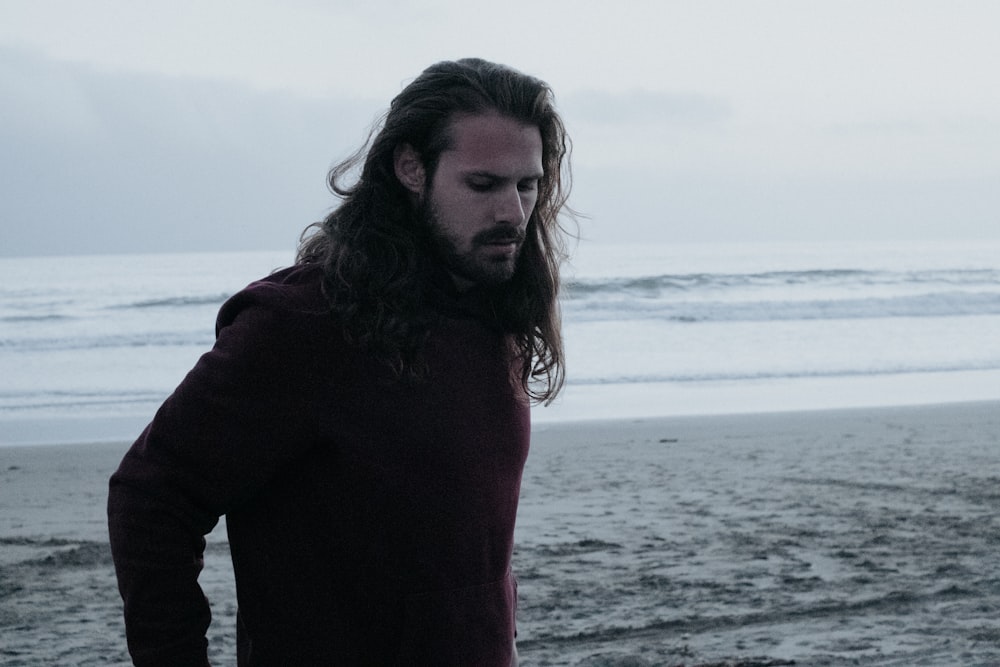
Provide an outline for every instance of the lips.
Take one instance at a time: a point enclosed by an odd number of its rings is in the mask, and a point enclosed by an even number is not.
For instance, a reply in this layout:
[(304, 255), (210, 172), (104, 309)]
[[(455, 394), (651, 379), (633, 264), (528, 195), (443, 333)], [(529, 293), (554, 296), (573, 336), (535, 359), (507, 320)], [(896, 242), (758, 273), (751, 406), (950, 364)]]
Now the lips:
[(491, 230), (478, 234), (475, 238), (476, 243), (481, 245), (502, 246), (520, 245), (525, 239), (525, 233), (520, 230), (499, 229), (497, 230)]

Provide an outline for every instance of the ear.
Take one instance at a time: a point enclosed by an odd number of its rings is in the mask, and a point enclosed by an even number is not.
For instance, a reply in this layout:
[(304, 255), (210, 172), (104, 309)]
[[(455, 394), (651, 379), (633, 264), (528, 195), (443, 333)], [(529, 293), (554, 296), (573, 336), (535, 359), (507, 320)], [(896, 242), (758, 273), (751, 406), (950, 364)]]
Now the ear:
[(405, 188), (418, 196), (423, 194), (426, 178), (426, 174), (422, 159), (415, 149), (409, 143), (403, 143), (396, 147), (394, 154), (394, 169), (396, 177)]

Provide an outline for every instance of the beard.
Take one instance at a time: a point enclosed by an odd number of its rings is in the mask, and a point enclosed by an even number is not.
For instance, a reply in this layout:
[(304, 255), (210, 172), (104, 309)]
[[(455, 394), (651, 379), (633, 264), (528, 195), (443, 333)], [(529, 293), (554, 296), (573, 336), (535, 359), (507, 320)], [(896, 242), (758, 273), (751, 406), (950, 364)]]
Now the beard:
[[(427, 232), (432, 250), (435, 256), (453, 276), (478, 286), (497, 286), (510, 281), (516, 273), (525, 234), (523, 230), (502, 226), (482, 231), (472, 237), (469, 250), (460, 249), (458, 240), (442, 226), (432, 203), (426, 197), (416, 212), (420, 223)], [(491, 254), (488, 249), (491, 244), (513, 242), (517, 243), (513, 254)]]

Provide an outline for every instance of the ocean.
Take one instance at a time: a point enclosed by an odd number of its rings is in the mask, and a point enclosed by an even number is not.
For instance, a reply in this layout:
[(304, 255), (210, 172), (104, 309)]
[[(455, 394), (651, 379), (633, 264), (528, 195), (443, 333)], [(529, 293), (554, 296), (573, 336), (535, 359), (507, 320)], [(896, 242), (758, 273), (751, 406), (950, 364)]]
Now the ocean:
[[(989, 666), (1000, 664), (1000, 563), (997, 559), (999, 415), (995, 403), (946, 403), (1000, 398), (1000, 242), (973, 244), (805, 244), (634, 246), (581, 245), (566, 273), (563, 307), (568, 366), (566, 390), (553, 406), (536, 408), (532, 449), (521, 488), (512, 567), (518, 576), (518, 647), (525, 665), (559, 667), (758, 665)], [(65, 443), (61, 446), (0, 447), (0, 626), (14, 630), (0, 652), (3, 665), (129, 665), (106, 525), (107, 478), (128, 445), (196, 360), (213, 344), (216, 309), (232, 292), (292, 260), (288, 252), (0, 259), (0, 445)], [(200, 583), (213, 606), (209, 645), (213, 665), (234, 665), (237, 604), (224, 519), (209, 536)], [(810, 412), (806, 409), (892, 405), (899, 408)], [(638, 417), (624, 422), (578, 421), (607, 417)], [(701, 414), (711, 416), (651, 420), (644, 417)]]
[[(567, 388), (552, 406), (535, 408), (536, 422), (578, 419), (751, 412), (1000, 399), (1000, 241), (957, 243), (908, 243), (636, 245), (579, 244), (565, 273), (562, 308), (567, 359)], [(293, 261), (291, 251), (10, 258), (0, 258), (0, 445), (133, 439), (199, 356), (213, 345), (215, 313), (225, 299), (251, 281)]]

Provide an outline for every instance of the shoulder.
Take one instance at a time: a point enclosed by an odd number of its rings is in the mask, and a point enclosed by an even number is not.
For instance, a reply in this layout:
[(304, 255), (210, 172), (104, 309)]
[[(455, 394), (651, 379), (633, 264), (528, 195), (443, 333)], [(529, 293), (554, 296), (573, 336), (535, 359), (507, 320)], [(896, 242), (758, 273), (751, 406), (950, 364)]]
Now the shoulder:
[(279, 365), (291, 362), (291, 357), (325, 356), (342, 347), (343, 335), (335, 324), (329, 304), (323, 293), (323, 268), (316, 265), (298, 265), (279, 271), (252, 283), (226, 301), (220, 309), (216, 322), (216, 349), (230, 352), (233, 357), (247, 359), (259, 364), (273, 357)]
[(248, 317), (289, 321), (326, 319), (331, 311), (323, 293), (323, 268), (314, 264), (302, 264), (283, 269), (250, 284), (227, 300), (220, 309), (216, 325), (217, 334), (241, 318)]

